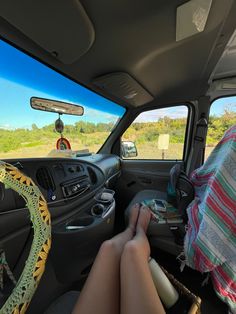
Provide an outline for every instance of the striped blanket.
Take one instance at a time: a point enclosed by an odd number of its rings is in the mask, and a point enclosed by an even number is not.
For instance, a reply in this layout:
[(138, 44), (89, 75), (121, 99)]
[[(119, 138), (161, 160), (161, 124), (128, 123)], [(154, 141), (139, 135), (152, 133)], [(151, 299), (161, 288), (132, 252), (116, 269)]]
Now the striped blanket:
[(186, 264), (193, 268), (203, 272), (210, 272), (213, 284), (216, 292), (221, 299), (229, 305), (233, 312), (236, 310), (236, 125), (227, 131), (222, 139), (212, 152), (203, 166), (196, 170), (191, 175), (191, 181), (193, 182), (195, 190), (195, 198), (187, 208), (188, 220), (188, 230), (185, 237), (184, 249), (186, 258)]

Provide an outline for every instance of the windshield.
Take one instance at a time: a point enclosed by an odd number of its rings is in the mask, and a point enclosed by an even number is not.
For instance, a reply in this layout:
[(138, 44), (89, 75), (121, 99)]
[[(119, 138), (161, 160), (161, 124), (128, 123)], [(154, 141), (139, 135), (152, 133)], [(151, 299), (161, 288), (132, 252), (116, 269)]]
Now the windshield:
[[(62, 136), (70, 144), (69, 147), (74, 152), (80, 151), (85, 152), (97, 152), (106, 140), (115, 125), (125, 112), (124, 108), (112, 102), (83, 87), (37, 61), (6, 43), (0, 40), (0, 87), (1, 103), (0, 126), (0, 159), (9, 158), (18, 158), (54, 156), (57, 149), (57, 142)], [(55, 127), (55, 122), (60, 116), (56, 113), (35, 110), (31, 108), (30, 103), (31, 97), (37, 97), (72, 103), (84, 107), (84, 116), (61, 115), (60, 118), (63, 121), (64, 129), (62, 134), (56, 132)]]

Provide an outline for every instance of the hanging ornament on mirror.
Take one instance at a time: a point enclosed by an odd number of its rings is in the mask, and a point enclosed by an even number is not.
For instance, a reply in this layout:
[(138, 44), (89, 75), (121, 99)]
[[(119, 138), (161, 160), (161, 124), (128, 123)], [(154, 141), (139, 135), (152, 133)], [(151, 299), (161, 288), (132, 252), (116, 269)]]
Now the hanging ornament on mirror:
[(63, 132), (64, 128), (64, 124), (60, 117), (60, 114), (59, 117), (55, 122), (55, 128), (56, 132), (60, 133), (61, 135)]
[(70, 143), (66, 138), (62, 137), (58, 139), (56, 145), (57, 150), (64, 150), (71, 149), (71, 147)]
[(59, 117), (55, 122), (55, 128), (56, 132), (60, 133), (61, 137), (57, 140), (56, 146), (57, 150), (64, 150), (71, 149), (71, 147), (70, 143), (67, 139), (63, 137), (64, 124), (60, 117), (60, 113), (59, 116)]

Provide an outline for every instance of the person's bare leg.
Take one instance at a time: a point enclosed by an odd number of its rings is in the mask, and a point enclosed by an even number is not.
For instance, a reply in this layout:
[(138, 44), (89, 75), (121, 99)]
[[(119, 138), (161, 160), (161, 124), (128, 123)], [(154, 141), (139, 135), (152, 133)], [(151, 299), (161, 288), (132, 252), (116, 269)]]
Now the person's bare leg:
[(75, 314), (120, 314), (120, 260), (125, 244), (132, 239), (136, 229), (136, 225), (139, 212), (139, 205), (137, 204), (132, 207), (130, 214), (129, 224), (125, 231), (117, 235), (113, 238), (103, 243), (96, 258), (92, 268), (74, 309), (72, 313)]
[(165, 311), (162, 305), (154, 285), (148, 263), (148, 261), (150, 254), (150, 247), (146, 236), (146, 232), (150, 219), (150, 211), (145, 207), (141, 207), (137, 224), (135, 237), (126, 244), (121, 259), (121, 314), (163, 314)]

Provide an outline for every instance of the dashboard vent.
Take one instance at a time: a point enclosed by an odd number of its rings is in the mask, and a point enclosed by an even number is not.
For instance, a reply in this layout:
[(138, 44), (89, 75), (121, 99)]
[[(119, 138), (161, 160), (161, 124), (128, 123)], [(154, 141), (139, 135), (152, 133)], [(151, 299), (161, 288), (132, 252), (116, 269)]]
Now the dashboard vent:
[(42, 167), (38, 169), (36, 173), (36, 178), (39, 185), (43, 188), (48, 191), (51, 190), (51, 191), (55, 191), (56, 187), (51, 174), (47, 167)]
[(97, 183), (97, 176), (95, 172), (92, 168), (88, 167), (87, 168), (91, 182), (93, 185)]

